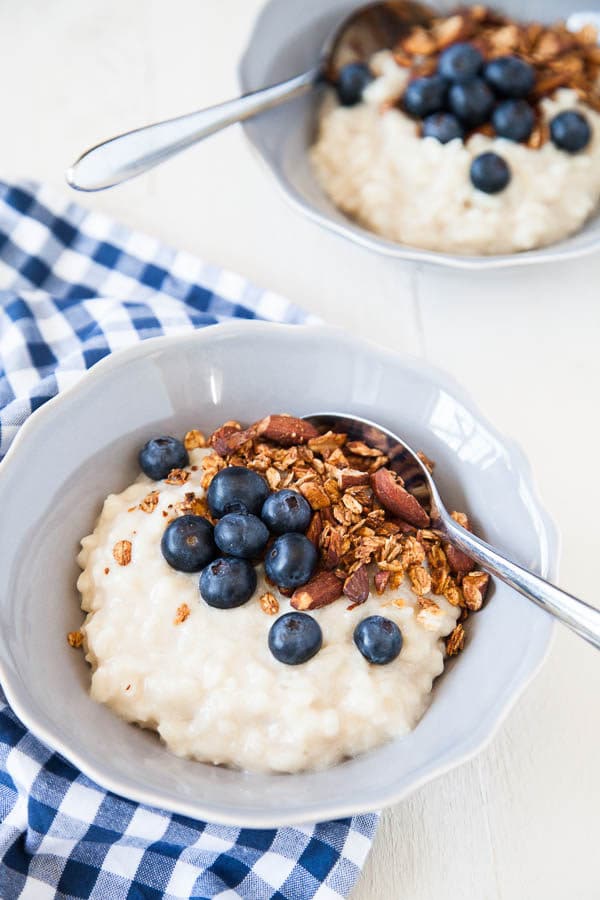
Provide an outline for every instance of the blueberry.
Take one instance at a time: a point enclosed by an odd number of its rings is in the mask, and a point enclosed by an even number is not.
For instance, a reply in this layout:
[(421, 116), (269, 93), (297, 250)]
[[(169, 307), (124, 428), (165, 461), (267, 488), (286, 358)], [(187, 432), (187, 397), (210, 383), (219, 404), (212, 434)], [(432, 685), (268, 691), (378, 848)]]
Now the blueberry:
[(574, 110), (567, 110), (556, 115), (550, 122), (550, 132), (552, 141), (558, 148), (570, 153), (576, 153), (586, 147), (591, 138), (591, 128), (585, 116)]
[(240, 512), (239, 504), (243, 504), (249, 513), (259, 515), (263, 504), (269, 493), (269, 489), (265, 480), (257, 473), (244, 467), (236, 466), (230, 466), (219, 471), (213, 479), (208, 489), (207, 500), (211, 512), (217, 519), (230, 512)]
[(457, 118), (450, 113), (440, 112), (424, 118), (423, 125), (423, 137), (430, 137), (434, 138), (443, 144), (447, 143), (452, 140), (458, 138), (462, 139), (464, 135), (463, 129)]
[(372, 82), (374, 77), (367, 65), (363, 63), (350, 63), (341, 68), (339, 73), (336, 88), (340, 103), (345, 106), (351, 106), (361, 102), (363, 90)]
[(312, 510), (305, 498), (298, 492), (291, 490), (281, 490), (271, 494), (265, 501), (260, 515), (272, 533), (279, 535), (292, 532), (304, 533), (309, 526), (312, 516)]
[(232, 556), (252, 559), (260, 555), (265, 547), (269, 537), (269, 532), (266, 526), (258, 517), (249, 514), (227, 513), (217, 524), (214, 531), (215, 542), (219, 549), (225, 554)]
[(484, 69), (484, 76), (486, 80), (493, 88), (495, 92), (501, 96), (516, 98), (526, 97), (532, 89), (535, 81), (535, 70), (531, 65), (520, 58), (515, 56), (503, 56), (490, 61)]
[(209, 606), (221, 609), (228, 609), (240, 606), (247, 602), (256, 590), (257, 580), (256, 572), (251, 563), (244, 559), (219, 557), (207, 565), (201, 573), (199, 584), (201, 596)]
[(494, 105), (494, 96), (486, 83), (481, 79), (474, 79), (465, 83), (458, 83), (451, 86), (449, 93), (449, 108), (466, 126), (472, 127), (482, 124), (487, 121)]
[(502, 157), (492, 152), (486, 152), (474, 158), (470, 170), (470, 179), (475, 188), (489, 194), (494, 194), (503, 190), (509, 182), (511, 175), (509, 166)]
[(265, 557), (265, 571), (268, 577), (277, 585), (284, 588), (296, 588), (306, 583), (313, 573), (317, 563), (317, 551), (311, 541), (302, 534), (294, 533), (288, 533), (277, 538)]
[(383, 665), (391, 662), (398, 656), (401, 650), (403, 641), (401, 632), (397, 625), (389, 619), (378, 615), (373, 615), (362, 620), (356, 627), (354, 631), (354, 641), (358, 649), (368, 662), (379, 665)]
[(181, 442), (172, 436), (162, 436), (148, 441), (141, 450), (139, 454), (139, 464), (145, 474), (153, 480), (160, 480), (166, 478), (172, 469), (186, 467), (189, 463), (188, 453)]
[(481, 69), (484, 61), (482, 54), (472, 45), (468, 43), (458, 43), (451, 46), (442, 53), (439, 60), (438, 69), (439, 74), (449, 81), (459, 83), (468, 81), (475, 77)]
[(178, 571), (191, 572), (199, 571), (213, 559), (217, 553), (213, 536), (213, 527), (204, 517), (193, 515), (184, 515), (176, 519), (167, 526), (161, 541), (161, 550), (165, 559), (170, 566)]
[(447, 85), (444, 79), (439, 76), (434, 76), (418, 78), (409, 83), (405, 91), (403, 98), (404, 109), (411, 115), (418, 118), (423, 118), (444, 108), (447, 90)]
[(527, 140), (532, 132), (535, 122), (535, 113), (527, 101), (520, 99), (509, 99), (500, 103), (495, 109), (492, 116), (492, 123), (497, 135), (518, 142)]
[(314, 618), (302, 612), (290, 612), (279, 617), (270, 628), (268, 639), (269, 648), (274, 657), (280, 662), (290, 665), (296, 665), (306, 662), (318, 652), (322, 645), (322, 631), (320, 626)]

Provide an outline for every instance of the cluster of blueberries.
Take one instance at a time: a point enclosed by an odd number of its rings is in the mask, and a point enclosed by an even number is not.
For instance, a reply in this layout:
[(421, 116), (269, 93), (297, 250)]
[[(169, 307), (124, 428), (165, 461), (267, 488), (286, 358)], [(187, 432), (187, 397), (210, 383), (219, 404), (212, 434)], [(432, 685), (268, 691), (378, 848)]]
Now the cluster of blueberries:
[[(266, 576), (280, 588), (293, 590), (307, 583), (317, 567), (319, 553), (305, 534), (312, 517), (311, 507), (300, 493), (286, 489), (272, 492), (264, 479), (256, 472), (242, 466), (228, 466), (215, 474), (207, 493), (207, 502), (212, 516), (218, 520), (215, 526), (202, 516), (184, 515), (173, 520), (166, 528), (161, 541), (162, 554), (170, 567), (183, 572), (201, 572), (199, 584), (201, 596), (208, 605), (223, 610), (243, 605), (252, 597), (257, 585), (255, 562), (263, 557)], [(269, 632), (268, 644), (273, 656), (281, 662), (292, 665), (303, 663), (315, 655), (322, 646), (322, 631), (317, 621), (309, 614), (293, 611), (276, 619)], [(380, 616), (369, 616), (357, 625), (353, 636), (358, 649), (369, 662), (383, 665), (398, 657), (402, 644), (402, 635), (395, 622)], [(145, 474), (154, 480), (165, 479), (173, 468), (182, 468), (190, 463), (184, 445), (174, 437), (164, 436), (148, 441), (139, 454), (140, 465)]]
[[(517, 142), (527, 141), (535, 127), (536, 115), (527, 98), (535, 83), (535, 69), (518, 56), (504, 56), (486, 62), (478, 49), (470, 43), (457, 43), (446, 49), (440, 56), (437, 72), (431, 76), (416, 78), (408, 84), (403, 97), (403, 107), (408, 114), (422, 121), (422, 135), (446, 143), (457, 138), (462, 139), (469, 130), (490, 122), (498, 136)], [(591, 136), (590, 126), (585, 116), (574, 110), (566, 110), (556, 115), (550, 122), (550, 136), (556, 147), (569, 153), (577, 153), (589, 143)], [(496, 193), (504, 189), (510, 181), (510, 170), (505, 160), (496, 153), (487, 152), (476, 157), (471, 165), (470, 178), (476, 188), (487, 193)], [(336, 87), (341, 105), (353, 105), (361, 101), (363, 90), (374, 78), (367, 64), (350, 63), (340, 70)]]

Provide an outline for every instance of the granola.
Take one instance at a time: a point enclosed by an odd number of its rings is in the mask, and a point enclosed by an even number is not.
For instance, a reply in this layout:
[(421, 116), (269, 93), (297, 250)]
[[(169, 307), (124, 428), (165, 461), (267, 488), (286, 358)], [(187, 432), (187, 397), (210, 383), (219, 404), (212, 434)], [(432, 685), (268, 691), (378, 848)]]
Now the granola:
[[(310, 153), (316, 177), (335, 205), (363, 227), (393, 241), (436, 251), (473, 255), (514, 253), (551, 244), (579, 230), (600, 204), (600, 48), (596, 29), (592, 24), (571, 32), (562, 21), (551, 24), (517, 21), (484, 5), (463, 6), (444, 16), (432, 12), (428, 21), (402, 33), (396, 45), (360, 60), (355, 89), (345, 87), (344, 69), (357, 65), (357, 48), (348, 47), (343, 64), (329, 72), (332, 89), (323, 99), (317, 136)], [(452, 68), (447, 58), (455, 52), (471, 54), (475, 62), (465, 76)], [(516, 68), (521, 70), (521, 82), (510, 81)]]
[[(444, 597), (451, 605), (461, 608), (464, 617), (482, 606), (490, 576), (474, 569), (473, 561), (447, 541), (442, 534), (428, 528), (429, 516), (413, 495), (404, 488), (400, 476), (387, 466), (391, 462), (383, 451), (360, 441), (351, 441), (346, 434), (329, 432), (311, 437), (301, 420), (278, 414), (245, 428), (238, 422), (228, 422), (209, 437), (208, 443), (215, 451), (203, 459), (203, 487), (207, 489), (215, 475), (225, 466), (243, 466), (271, 477), (272, 489), (291, 489), (303, 494), (314, 513), (307, 534), (319, 551), (319, 571), (308, 584), (297, 590), (292, 599), (292, 607), (303, 610), (317, 609), (334, 602), (343, 594), (356, 606), (365, 602), (372, 589), (380, 595), (397, 586), (407, 576), (413, 593), (421, 600), (428, 593)], [(451, 514), (461, 527), (470, 528), (468, 517), (459, 511)], [(425, 457), (429, 468), (433, 468), (433, 462)]]
[[(80, 629), (66, 638), (72, 646), (84, 646), (92, 672), (90, 694), (128, 720), (157, 730), (170, 749), (181, 756), (258, 771), (295, 772), (323, 768), (405, 733), (416, 725), (430, 701), (432, 681), (443, 671), (445, 653), (455, 655), (465, 643), (465, 619), (483, 604), (489, 578), (484, 572), (450, 566), (447, 542), (409, 491), (394, 447), (384, 450), (368, 441), (351, 441), (345, 433), (317, 433), (302, 420), (277, 413), (248, 426), (231, 420), (188, 450), (187, 464), (159, 480), (146, 472), (122, 492), (108, 497), (92, 534), (82, 539), (79, 586), (86, 618)], [(242, 548), (223, 549), (218, 531), (229, 511), (214, 499), (222, 485), (240, 478), (231, 466), (243, 466), (242, 481), (258, 485), (259, 502), (232, 514), (244, 529), (262, 514), (264, 544), (248, 557), (226, 555)], [(270, 554), (281, 537), (300, 543), (313, 561), (299, 587), (276, 586), (266, 574), (286, 584), (269, 565)], [(285, 662), (271, 638), (292, 618), (296, 629), (310, 628), (319, 639), (313, 654)], [(202, 589), (203, 578), (213, 565), (218, 573), (234, 567), (253, 571), (244, 599), (238, 604), (239, 581), (216, 599)], [(396, 646), (377, 657), (364, 641), (375, 621), (380, 634), (392, 635)], [(210, 547), (208, 561), (188, 566), (189, 556), (177, 558), (178, 544), (170, 542), (180, 527), (186, 555)], [(411, 520), (398, 516), (397, 496)], [(469, 527), (468, 519), (456, 513), (457, 524)], [(229, 500), (241, 504), (241, 496), (230, 495)], [(267, 500), (278, 512), (270, 516)], [(290, 495), (274, 494), (285, 487)]]

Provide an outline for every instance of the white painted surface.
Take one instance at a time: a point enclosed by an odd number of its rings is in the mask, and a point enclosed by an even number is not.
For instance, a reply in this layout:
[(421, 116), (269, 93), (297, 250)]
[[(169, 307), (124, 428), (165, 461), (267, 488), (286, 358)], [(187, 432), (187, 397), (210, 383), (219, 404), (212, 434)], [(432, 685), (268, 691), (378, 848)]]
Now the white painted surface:
[[(427, 356), (468, 386), (488, 416), (527, 449), (546, 504), (564, 531), (561, 584), (596, 603), (599, 479), (580, 480), (576, 458), (565, 466), (568, 447), (581, 454), (581, 467), (597, 467), (600, 318), (600, 256), (557, 266), (473, 275), (402, 266), (369, 255), (302, 220), (284, 204), (235, 127), (138, 180), (112, 191), (83, 198), (84, 202), (283, 293), (327, 320), (397, 349)], [(402, 805), (385, 813), (373, 851), (352, 900), (597, 900), (600, 890), (597, 859), (600, 789), (600, 659), (593, 649), (561, 629), (546, 667), (486, 751), (479, 758), (422, 789)], [(61, 186), (64, 169), (84, 147), (127, 128), (225, 99), (235, 90), (235, 65), (261, 0), (136, 0), (14, 2), (0, 6), (2, 109), (0, 173), (42, 178)]]

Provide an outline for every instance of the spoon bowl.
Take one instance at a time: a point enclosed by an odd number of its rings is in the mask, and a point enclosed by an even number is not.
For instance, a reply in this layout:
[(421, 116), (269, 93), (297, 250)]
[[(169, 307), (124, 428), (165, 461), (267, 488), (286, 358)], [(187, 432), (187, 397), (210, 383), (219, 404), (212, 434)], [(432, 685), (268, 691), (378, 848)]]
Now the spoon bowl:
[(445, 507), (429, 470), (416, 451), (395, 434), (366, 419), (333, 412), (325, 412), (303, 416), (321, 432), (334, 431), (346, 433), (354, 440), (360, 440), (383, 451), (389, 458), (388, 468), (401, 477), (404, 488), (416, 498), (431, 520), (431, 526), (481, 567), (513, 588), (546, 611), (600, 650), (600, 611), (548, 582), (538, 575), (510, 560), (481, 539), (472, 534), (455, 521)]

